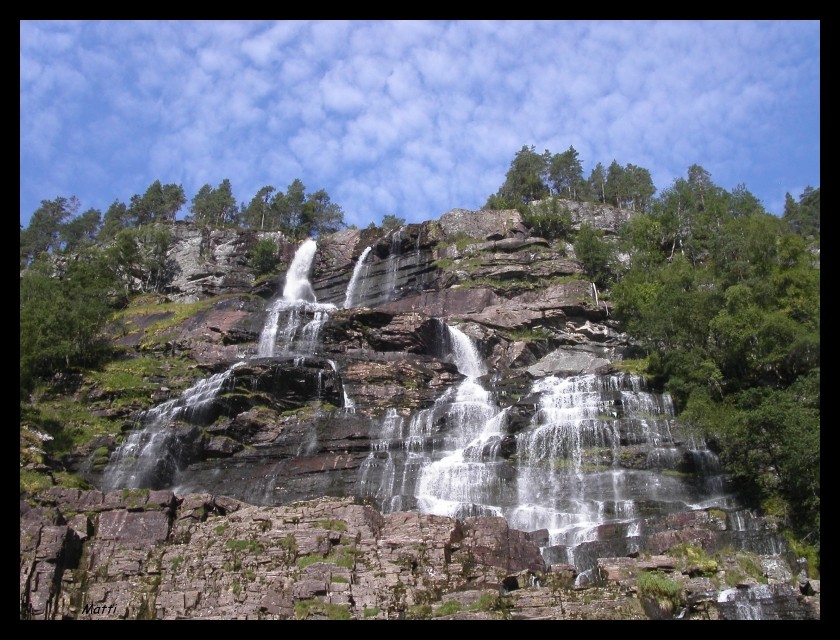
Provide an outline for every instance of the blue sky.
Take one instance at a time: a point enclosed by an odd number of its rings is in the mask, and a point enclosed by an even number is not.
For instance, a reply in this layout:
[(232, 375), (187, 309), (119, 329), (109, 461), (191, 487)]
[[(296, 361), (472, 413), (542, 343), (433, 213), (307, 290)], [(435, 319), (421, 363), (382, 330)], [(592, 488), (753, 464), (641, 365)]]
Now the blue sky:
[(814, 21), (20, 21), (20, 221), (25, 227), (42, 200), (76, 195), (83, 211), (93, 207), (104, 213), (115, 199), (126, 203), (156, 180), (183, 185), (188, 202), (205, 183), (215, 187), (228, 177), (237, 202), (247, 202), (266, 184), (283, 190), (298, 177), (310, 192), (323, 188), (344, 211), (346, 223), (364, 227), (390, 213), (412, 222), (434, 219), (453, 208), (479, 209), (501, 184), (516, 152), (524, 145), (559, 154), (574, 145), (587, 176), (597, 162), (646, 167), (660, 191), (697, 163), (725, 190), (743, 183), (773, 213), (781, 214), (786, 191), (798, 198), (805, 186), (820, 184), (820, 22)]

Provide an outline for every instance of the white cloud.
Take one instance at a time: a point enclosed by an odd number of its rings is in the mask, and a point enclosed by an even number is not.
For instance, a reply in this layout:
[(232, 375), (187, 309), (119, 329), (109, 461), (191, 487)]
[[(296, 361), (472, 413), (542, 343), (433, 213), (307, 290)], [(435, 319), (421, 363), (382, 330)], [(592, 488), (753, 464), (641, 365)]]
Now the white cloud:
[(58, 137), (62, 128), (62, 121), (60, 115), (57, 111), (49, 111), (45, 110), (31, 114), (28, 118), (28, 126), (21, 131), (21, 150), (24, 155), (31, 155), (40, 161), (46, 162), (50, 160), (55, 141)]
[(336, 75), (324, 76), (319, 85), (324, 105), (327, 109), (342, 114), (350, 114), (360, 111), (367, 103), (367, 95), (357, 87)]
[[(634, 163), (649, 169), (660, 190), (693, 163), (704, 165), (725, 187), (772, 175), (779, 184), (819, 183), (819, 22), (418, 21), (300, 21), (185, 21), (21, 22), (20, 74), (21, 136), (21, 216), (27, 217), (37, 185), (85, 185), (85, 174), (112, 174), (111, 191), (99, 200), (126, 199), (155, 180), (182, 181), (186, 191), (229, 177), (238, 200), (247, 200), (265, 183), (284, 189), (297, 176), (313, 189), (324, 187), (348, 215), (380, 218), (385, 213), (436, 216), (454, 206), (480, 206), (500, 185), (516, 151), (525, 144), (559, 153), (574, 144), (588, 173), (596, 162)], [(738, 180), (739, 167), (751, 173)]]

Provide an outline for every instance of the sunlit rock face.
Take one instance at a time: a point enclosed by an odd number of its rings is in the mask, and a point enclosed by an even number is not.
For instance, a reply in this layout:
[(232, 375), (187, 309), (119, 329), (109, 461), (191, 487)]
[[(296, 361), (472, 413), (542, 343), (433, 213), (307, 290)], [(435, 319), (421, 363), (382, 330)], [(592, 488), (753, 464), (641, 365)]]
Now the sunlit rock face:
[[(616, 586), (627, 575), (618, 559), (639, 559), (690, 543), (710, 552), (730, 548), (780, 558), (787, 550), (771, 526), (741, 506), (713, 451), (676, 419), (670, 397), (617, 366), (636, 348), (612, 318), (612, 311), (565, 244), (532, 237), (517, 212), (452, 210), (438, 220), (389, 230), (353, 229), (294, 245), (278, 235), (278, 253), (284, 260), (281, 275), (257, 285), (240, 274), (232, 248), (252, 242), (234, 235), (208, 237), (216, 262), (231, 268), (213, 287), (198, 265), (192, 281), (186, 256), (200, 238), (185, 227), (173, 252), (183, 270), (175, 299), (205, 302), (190, 316), (155, 334), (157, 356), (191, 359), (200, 375), (189, 380), (162, 379), (157, 405), (133, 412), (122, 442), (113, 442), (106, 466), (79, 457), (78, 468), (99, 491), (168, 491), (176, 497), (203, 495), (208, 505), (240, 500), (237, 512), (267, 523), (296, 502), (328, 497), (338, 513), (350, 513), (366, 544), (401, 544), (401, 571), (428, 576), (430, 589), (487, 586), (497, 590), (548, 589), (548, 581), (580, 589)], [(319, 597), (330, 576), (312, 571), (311, 591), (299, 592), (277, 583), (265, 602), (237, 596), (227, 611), (236, 616), (292, 617), (296, 602)], [(383, 585), (360, 571), (357, 557), (355, 573), (341, 574), (353, 589), (325, 589), (360, 618), (365, 607), (404, 611), (424, 598), (416, 589), (375, 604), (371, 594)], [(156, 596), (161, 617), (210, 615), (210, 608), (186, 595), (188, 584), (175, 580)], [(747, 609), (743, 599), (708, 592), (682, 613), (683, 617), (714, 610), (717, 617), (736, 617)], [(288, 560), (312, 552), (327, 558), (351, 533), (323, 534), (322, 548), (304, 536)], [(786, 603), (788, 614), (771, 614), (769, 601), (787, 602), (779, 589), (773, 594), (755, 593), (767, 617), (812, 617)], [(629, 213), (598, 206), (590, 213), (602, 229), (613, 230)], [(547, 600), (535, 602), (528, 616), (587, 616), (571, 605), (561, 613)], [(169, 509), (169, 537), (183, 531), (184, 506)], [(150, 342), (140, 319), (126, 347), (141, 349)], [(605, 596), (598, 614), (608, 618), (617, 611)], [(641, 604), (623, 617), (650, 617)], [(411, 555), (404, 546), (421, 544), (428, 553)], [(198, 517), (191, 536), (208, 536)], [(578, 206), (573, 217), (577, 224), (588, 214)], [(228, 508), (213, 507), (219, 517), (228, 517)], [(205, 283), (191, 290), (184, 282)], [(504, 550), (491, 546), (504, 538)]]
[[(653, 618), (803, 620), (820, 619), (820, 581), (804, 579), (792, 587), (791, 573), (778, 563), (762, 560), (767, 582), (726, 586), (740, 574), (739, 557), (731, 550), (720, 553), (715, 577), (706, 577), (696, 565), (680, 567), (674, 557), (652, 553), (635, 556), (609, 556), (604, 542), (589, 584), (579, 584), (580, 574), (573, 564), (546, 561), (543, 549), (550, 537), (546, 529), (529, 532), (515, 529), (502, 517), (485, 515), (456, 518), (413, 511), (382, 512), (353, 498), (323, 498), (277, 506), (255, 506), (220, 494), (133, 490), (103, 491), (53, 488), (20, 508), (20, 619), (405, 619), (428, 618), (473, 619), (638, 620)], [(701, 510), (690, 517), (672, 517), (659, 532), (686, 540), (704, 537), (724, 549), (720, 519)], [(655, 571), (680, 587), (682, 597), (678, 605), (640, 593), (638, 576)]]

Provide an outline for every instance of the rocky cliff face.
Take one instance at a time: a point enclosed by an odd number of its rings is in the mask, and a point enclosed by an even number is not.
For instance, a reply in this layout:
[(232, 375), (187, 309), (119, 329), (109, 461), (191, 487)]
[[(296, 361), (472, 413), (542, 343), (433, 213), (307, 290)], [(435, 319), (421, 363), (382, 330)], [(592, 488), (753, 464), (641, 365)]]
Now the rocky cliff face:
[[(21, 503), (21, 616), (33, 619), (426, 619), (566, 619), (587, 620), (663, 618), (740, 619), (746, 611), (763, 619), (819, 619), (819, 580), (793, 581), (783, 560), (760, 558), (765, 584), (744, 576), (739, 568), (748, 556), (733, 554), (712, 565), (653, 553), (630, 557), (604, 557), (597, 560), (596, 581), (585, 587), (576, 586), (577, 571), (572, 564), (547, 564), (540, 552), (548, 531), (525, 532), (511, 529), (502, 517), (473, 517), (462, 520), (413, 512), (383, 513), (349, 499), (324, 499), (276, 507), (260, 507), (205, 493), (176, 497), (171, 491), (124, 490), (109, 493), (55, 489), (39, 496), (36, 506)], [(672, 519), (662, 536), (723, 545), (722, 521), (702, 511)], [(645, 594), (638, 576), (659, 572), (679, 587), (674, 599)], [(721, 592), (717, 583), (727, 581), (737, 585)]]
[[(146, 377), (148, 400), (84, 380), (75, 386), (76, 399), (118, 428), (85, 444), (64, 462), (100, 490), (68, 492), (56, 488), (21, 505), (21, 607), (26, 617), (98, 617), (473, 617), (574, 618), (707, 617), (819, 618), (819, 582), (806, 580), (769, 523), (741, 508), (707, 448), (674, 419), (669, 399), (619, 367), (634, 348), (567, 245), (532, 236), (516, 211), (451, 211), (434, 221), (393, 230), (346, 230), (319, 240), (307, 263), (302, 248), (274, 235), (286, 271), (259, 283), (247, 269), (247, 252), (260, 236), (230, 231), (203, 231), (177, 223), (170, 257), (179, 267), (160, 304), (131, 310), (114, 331), (126, 359), (160, 363)], [(613, 234), (630, 212), (574, 205), (573, 216)], [(639, 588), (638, 577), (646, 571), (669, 577), (680, 594), (670, 600)], [(741, 555), (758, 568), (748, 577), (738, 563)]]

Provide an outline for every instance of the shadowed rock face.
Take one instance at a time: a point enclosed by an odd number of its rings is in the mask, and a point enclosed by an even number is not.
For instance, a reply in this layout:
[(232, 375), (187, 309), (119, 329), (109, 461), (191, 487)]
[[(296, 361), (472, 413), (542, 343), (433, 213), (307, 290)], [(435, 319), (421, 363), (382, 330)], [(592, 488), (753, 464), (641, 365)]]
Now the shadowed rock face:
[[(168, 301), (199, 302), (182, 320), (172, 310), (137, 313), (115, 339), (126, 349), (170, 363), (187, 361), (207, 377), (225, 375), (226, 383), (202, 400), (201, 411), (180, 412), (157, 429), (172, 446), (154, 481), (106, 492), (51, 493), (21, 508), (21, 601), (30, 617), (96, 617), (86, 604), (116, 605), (110, 617), (286, 618), (293, 617), (423, 617), (450, 600), (449, 616), (594, 619), (680, 616), (634, 596), (635, 577), (644, 570), (666, 571), (685, 587), (686, 617), (737, 617), (758, 601), (764, 618), (819, 618), (819, 594), (794, 594), (783, 574), (773, 591), (721, 595), (674, 559), (644, 560), (688, 543), (711, 553), (728, 548), (779, 559), (787, 550), (769, 524), (751, 515), (747, 523), (712, 455), (675, 421), (668, 399), (615, 367), (635, 346), (614, 321), (610, 310), (564, 245), (532, 237), (516, 211), (452, 211), (434, 221), (385, 232), (348, 230), (320, 239), (308, 279), (322, 314), (308, 352), (286, 352), (280, 342), (290, 317), (280, 316), (274, 357), (257, 357), (271, 302), (283, 292), (283, 274), (258, 285), (247, 270), (247, 248), (266, 235), (200, 231), (178, 224), (172, 255), (181, 270), (170, 286)], [(101, 447), (117, 448), (113, 437), (80, 451), (67, 462), (100, 489), (109, 469), (101, 463)], [(128, 438), (137, 431), (128, 420), (149, 407), (112, 408), (107, 395), (94, 388), (80, 401), (124, 424)], [(183, 374), (167, 376), (162, 365), (154, 402), (176, 402), (197, 383)], [(456, 326), (472, 345), (485, 374), (467, 370), (449, 327)], [(590, 213), (602, 228), (614, 231), (628, 213), (600, 206)], [(277, 235), (279, 254), (290, 265), (296, 248)], [(352, 273), (357, 272), (352, 308), (343, 309)], [(587, 603), (573, 595), (582, 589), (593, 589)], [(459, 515), (428, 511), (434, 502)], [(586, 208), (574, 208), (573, 221), (585, 219)], [(300, 328), (313, 320), (301, 310)]]

